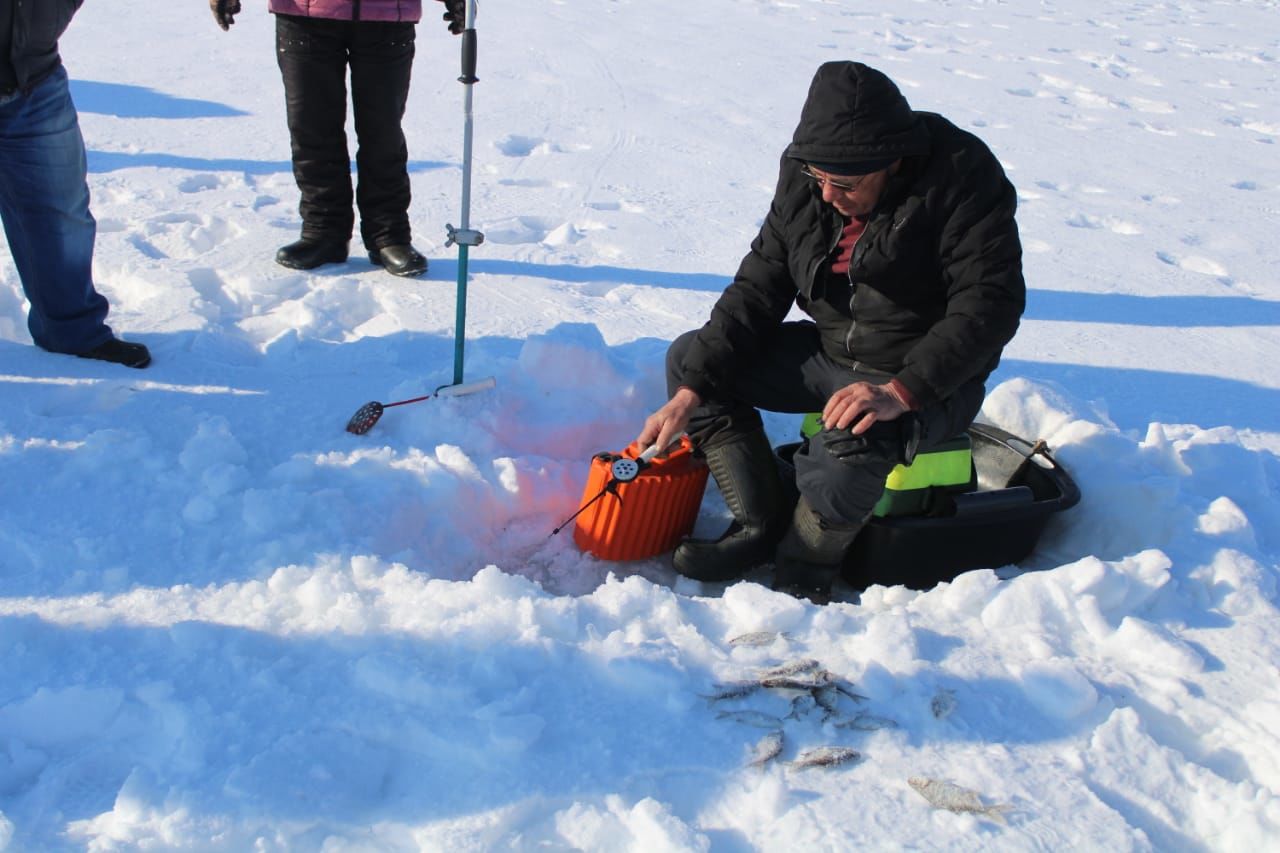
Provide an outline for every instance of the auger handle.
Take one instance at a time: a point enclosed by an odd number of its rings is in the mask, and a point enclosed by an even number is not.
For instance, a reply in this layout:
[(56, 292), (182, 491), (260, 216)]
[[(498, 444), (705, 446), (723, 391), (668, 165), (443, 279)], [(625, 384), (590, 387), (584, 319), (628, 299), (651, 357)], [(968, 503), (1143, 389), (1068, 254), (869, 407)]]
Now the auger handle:
[(649, 463), (660, 453), (668, 447), (687, 437), (687, 433), (682, 432), (676, 436), (665, 446), (660, 446), (655, 443), (648, 448), (639, 455), (638, 460), (643, 463)]
[(495, 387), (497, 380), (493, 377), (488, 377), (467, 384), (454, 384), (442, 386), (436, 390), (435, 396), (445, 397), (460, 396), (475, 393)]

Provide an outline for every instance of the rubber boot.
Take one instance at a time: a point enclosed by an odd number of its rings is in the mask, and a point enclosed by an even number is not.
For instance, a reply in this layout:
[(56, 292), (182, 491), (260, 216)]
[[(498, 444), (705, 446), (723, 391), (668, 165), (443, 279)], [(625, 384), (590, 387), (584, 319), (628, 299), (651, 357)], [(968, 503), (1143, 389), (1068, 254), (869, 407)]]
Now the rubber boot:
[(673, 566), (679, 574), (700, 581), (725, 581), (739, 578), (755, 567), (771, 560), (785, 520), (782, 488), (772, 447), (763, 431), (756, 430), (738, 439), (705, 451), (706, 461), (734, 520), (718, 539), (686, 539), (677, 546), (673, 555)]
[(836, 525), (823, 520), (802, 496), (795, 507), (791, 525), (777, 547), (773, 589), (807, 599), (817, 604), (829, 603), (832, 584), (840, 571), (846, 554), (863, 527), (862, 523)]
[(334, 238), (314, 238), (304, 237), (280, 248), (276, 255), (276, 262), (282, 266), (293, 269), (308, 270), (327, 264), (346, 262), (348, 255), (348, 241)]

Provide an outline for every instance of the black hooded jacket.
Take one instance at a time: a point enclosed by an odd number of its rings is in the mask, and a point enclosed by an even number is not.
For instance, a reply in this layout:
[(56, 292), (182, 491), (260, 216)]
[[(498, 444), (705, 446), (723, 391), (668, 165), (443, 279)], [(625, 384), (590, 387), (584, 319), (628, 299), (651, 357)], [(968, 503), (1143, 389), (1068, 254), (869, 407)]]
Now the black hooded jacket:
[[(792, 142), (782, 157), (779, 179), (769, 214), (735, 276), (686, 354), (681, 380), (707, 399), (749, 355), (763, 348), (795, 303), (816, 319), (826, 350), (839, 361), (866, 365), (896, 376), (922, 406), (946, 397), (970, 379), (985, 379), (997, 365), (1002, 349), (1015, 334), (1025, 303), (1020, 243), (1015, 220), (1016, 196), (998, 161), (982, 141), (939, 115), (912, 111), (896, 87), (885, 75), (860, 63), (834, 62), (823, 65), (816, 74)], [(853, 251), (848, 282), (832, 288), (830, 266), (844, 222), (839, 212), (821, 200), (821, 191), (800, 172), (804, 162), (853, 163), (879, 160), (901, 156), (903, 166), (890, 179)]]
[(0, 88), (17, 88), (27, 92), (61, 65), (58, 45), (59, 39), (82, 4), (81, 0), (0, 0), (0, 50)]

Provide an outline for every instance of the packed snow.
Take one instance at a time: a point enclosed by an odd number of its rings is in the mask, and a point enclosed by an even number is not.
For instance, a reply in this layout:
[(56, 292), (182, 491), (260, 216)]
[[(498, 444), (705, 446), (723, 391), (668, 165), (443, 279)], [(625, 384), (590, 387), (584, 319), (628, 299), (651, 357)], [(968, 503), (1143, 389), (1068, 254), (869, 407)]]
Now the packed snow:
[[(470, 253), (465, 377), (495, 377), (493, 390), (391, 408), (364, 437), (343, 430), (360, 404), (422, 396), (453, 380), (458, 260), (444, 229), (460, 217), (463, 117), (459, 46), (427, 2), (408, 113), (415, 239), (432, 264), (425, 280), (395, 280), (363, 258), (302, 274), (271, 262), (299, 228), (270, 14), (255, 0), (223, 34), (200, 2), (85, 3), (61, 44), (87, 143), (98, 238), (95, 273), (117, 333), (150, 346), (155, 363), (144, 372), (44, 353), (30, 345), (22, 291), (7, 248), (0, 250), (0, 850), (781, 850), (785, 849), (1250, 850), (1280, 849), (1280, 289), (1276, 229), (1280, 216), (1280, 29), (1272, 0), (913, 2), (879, 9), (823, 0), (484, 1), (479, 13), (472, 223), (487, 239)], [(728, 586), (677, 579), (664, 558), (612, 564), (581, 552), (558, 526), (579, 506), (593, 453), (623, 448), (664, 398), (663, 355), (672, 338), (701, 323), (758, 229), (812, 72), (826, 59), (858, 59), (888, 72), (917, 109), (939, 111), (989, 142), (1018, 188), (1029, 302), (1023, 325), (992, 380), (981, 419), (1048, 445), (1081, 486), (1083, 502), (1055, 518), (1023, 564), (966, 573), (931, 590), (841, 587), (825, 608), (770, 591), (767, 572)], [(826, 709), (790, 704), (777, 690), (709, 700), (718, 688), (811, 660), (848, 687)], [(729, 516), (712, 486), (696, 529), (714, 533)], [(772, 414), (765, 423), (776, 444), (794, 438), (799, 418)]]

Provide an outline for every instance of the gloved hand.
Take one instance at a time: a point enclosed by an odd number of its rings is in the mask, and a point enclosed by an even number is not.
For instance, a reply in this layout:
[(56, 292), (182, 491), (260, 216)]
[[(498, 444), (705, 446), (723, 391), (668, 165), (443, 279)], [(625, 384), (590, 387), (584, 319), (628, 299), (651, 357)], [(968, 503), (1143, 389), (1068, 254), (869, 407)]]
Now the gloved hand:
[(889, 461), (899, 464), (910, 465), (916, 455), (921, 438), (921, 424), (915, 413), (908, 412), (891, 421), (878, 421), (862, 434), (854, 435), (847, 429), (823, 430), (819, 435), (824, 446), (831, 455), (846, 463), (856, 465), (874, 461)]
[(209, 0), (209, 4), (215, 20), (223, 30), (227, 31), (234, 22), (234, 15), (239, 14), (241, 10), (240, 0)]
[(463, 33), (465, 26), (466, 0), (438, 0), (446, 6), (446, 11), (441, 18), (448, 23), (449, 32), (456, 35)]

